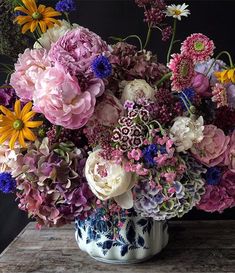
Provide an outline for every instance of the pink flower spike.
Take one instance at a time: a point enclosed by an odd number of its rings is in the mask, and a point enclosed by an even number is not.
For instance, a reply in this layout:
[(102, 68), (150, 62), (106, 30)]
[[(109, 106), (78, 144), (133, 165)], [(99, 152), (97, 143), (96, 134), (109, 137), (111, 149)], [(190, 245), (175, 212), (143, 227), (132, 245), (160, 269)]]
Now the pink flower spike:
[(182, 43), (181, 52), (181, 53), (192, 58), (194, 62), (194, 63), (206, 61), (212, 56), (215, 48), (214, 44), (215, 43), (206, 36), (200, 33), (195, 33), (191, 35)]
[(171, 187), (173, 188), (169, 188), (168, 191), (168, 193), (172, 194), (176, 192), (175, 188)]
[(142, 151), (139, 149), (133, 149), (130, 153), (131, 159), (135, 159), (136, 161), (140, 160), (140, 159), (142, 156)]
[(213, 94), (212, 101), (215, 102), (217, 104), (217, 108), (223, 107), (224, 106), (228, 106), (228, 103), (226, 89), (224, 85), (219, 83), (216, 83), (214, 87), (212, 89), (212, 96)]
[(166, 181), (169, 183), (175, 182), (174, 181), (176, 177), (176, 173), (170, 172), (168, 173), (163, 174), (163, 177), (165, 177)]

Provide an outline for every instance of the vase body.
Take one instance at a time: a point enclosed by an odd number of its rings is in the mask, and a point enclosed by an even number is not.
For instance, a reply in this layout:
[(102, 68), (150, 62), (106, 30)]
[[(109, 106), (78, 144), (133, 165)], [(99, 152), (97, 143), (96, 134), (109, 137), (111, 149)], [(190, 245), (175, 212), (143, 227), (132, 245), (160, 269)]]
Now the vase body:
[(79, 247), (83, 251), (87, 252), (92, 257), (103, 262), (117, 264), (125, 264), (142, 262), (149, 259), (161, 251), (168, 243), (168, 235), (166, 222), (161, 222), (155, 221), (151, 218), (145, 218), (134, 213), (130, 216), (126, 216), (122, 228), (116, 228), (111, 221), (105, 221), (97, 214), (95, 214), (83, 221), (77, 219), (75, 222), (75, 237)]

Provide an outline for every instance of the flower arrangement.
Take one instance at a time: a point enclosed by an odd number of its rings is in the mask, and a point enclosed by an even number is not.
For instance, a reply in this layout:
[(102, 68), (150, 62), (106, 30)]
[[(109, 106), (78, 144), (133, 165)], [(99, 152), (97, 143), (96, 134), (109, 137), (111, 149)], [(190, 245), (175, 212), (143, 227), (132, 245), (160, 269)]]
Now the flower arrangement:
[[(230, 53), (224, 51), (214, 56), (215, 46), (211, 39), (200, 33), (195, 33), (186, 38), (182, 43), (180, 52), (173, 53), (173, 45), (176, 40), (176, 24), (190, 14), (187, 4), (177, 5), (168, 5), (162, 0), (136, 0), (137, 7), (144, 8), (145, 21), (149, 27), (145, 44), (138, 36), (134, 35), (124, 38), (115, 38), (115, 44), (109, 44), (93, 32), (79, 25), (70, 23), (68, 16), (76, 7), (74, 0), (62, 0), (57, 3), (55, 9), (37, 3), (33, 0), (15, 1), (15, 17), (14, 22), (22, 27), (22, 32), (30, 35), (36, 39), (34, 45), (20, 53), (7, 82), (0, 88), (1, 113), (0, 118), (0, 190), (5, 193), (16, 192), (19, 208), (28, 212), (30, 217), (36, 218), (38, 226), (60, 226), (76, 219), (85, 219), (96, 212), (102, 210), (102, 221), (113, 219), (117, 227), (122, 227), (123, 215), (128, 215), (133, 208), (140, 215), (162, 221), (176, 216), (181, 217), (194, 207), (209, 212), (220, 212), (235, 206), (235, 69)], [(146, 49), (152, 32), (156, 29), (161, 31), (163, 41), (170, 40), (166, 64), (159, 63), (155, 55)], [(126, 41), (130, 38), (136, 38), (140, 45), (140, 49)], [(219, 58), (225, 54), (229, 60), (229, 65)], [(67, 20), (57, 18), (64, 15)]]

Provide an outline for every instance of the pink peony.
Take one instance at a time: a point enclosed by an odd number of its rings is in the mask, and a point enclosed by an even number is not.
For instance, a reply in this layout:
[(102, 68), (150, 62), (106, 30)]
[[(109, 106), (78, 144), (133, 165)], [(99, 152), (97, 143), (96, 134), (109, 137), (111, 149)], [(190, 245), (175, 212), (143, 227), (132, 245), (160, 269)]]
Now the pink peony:
[(192, 80), (192, 86), (193, 88), (196, 92), (198, 94), (201, 96), (206, 97), (211, 96), (211, 93), (209, 88), (210, 86), (209, 79), (205, 75), (198, 73), (196, 73)]
[(213, 125), (206, 125), (203, 132), (204, 136), (203, 140), (199, 143), (195, 144), (191, 150), (193, 156), (203, 164), (209, 167), (212, 167), (217, 165), (223, 162), (225, 157), (225, 153), (227, 149), (230, 138), (229, 136), (225, 136), (224, 132), (220, 129)]
[(53, 62), (57, 62), (61, 64), (65, 69), (73, 75), (86, 74), (91, 74), (92, 72), (90, 68), (92, 62), (96, 57), (104, 52), (108, 51), (108, 46), (99, 36), (85, 28), (81, 27), (75, 29), (68, 32), (57, 41), (51, 48), (48, 54), (50, 58)]
[(35, 85), (36, 81), (41, 73), (48, 67), (50, 67), (50, 62), (48, 59), (47, 54), (45, 49), (35, 49), (31, 50), (27, 48), (24, 53), (19, 55), (18, 61), (15, 65), (15, 72), (11, 76), (10, 84), (11, 84), (22, 101), (31, 101), (35, 90)]
[(231, 134), (230, 142), (228, 146), (228, 148), (226, 152), (225, 160), (225, 164), (228, 165), (229, 169), (233, 172), (235, 173), (235, 132), (234, 130), (232, 136)]
[(219, 185), (206, 185), (205, 190), (206, 188), (206, 191), (197, 207), (202, 210), (209, 212), (214, 212), (218, 211), (218, 212), (222, 213), (225, 209), (234, 207), (235, 205), (235, 173), (232, 172), (228, 170), (224, 174), (221, 180)]
[(105, 126), (109, 126), (116, 125), (120, 116), (124, 114), (124, 109), (122, 105), (116, 97), (110, 93), (105, 93), (102, 98), (101, 102), (97, 104), (92, 121), (94, 119), (100, 124), (101, 124)]
[(64, 71), (63, 67), (56, 64), (55, 67), (48, 68), (46, 71), (41, 74), (37, 82), (36, 87), (37, 91), (34, 95), (34, 99), (35, 111), (43, 113), (48, 120), (53, 124), (62, 126), (69, 129), (77, 129), (83, 127), (87, 122), (93, 113), (96, 102), (96, 97), (102, 94), (104, 90), (104, 85), (102, 81), (98, 79), (91, 79), (87, 84), (87, 89), (82, 92), (77, 79)]

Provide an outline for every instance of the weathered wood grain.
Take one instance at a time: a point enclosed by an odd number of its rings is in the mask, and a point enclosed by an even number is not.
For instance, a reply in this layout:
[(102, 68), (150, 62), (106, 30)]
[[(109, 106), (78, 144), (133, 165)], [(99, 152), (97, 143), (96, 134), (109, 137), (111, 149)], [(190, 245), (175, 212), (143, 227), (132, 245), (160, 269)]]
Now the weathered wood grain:
[(182, 222), (179, 221), (175, 222), (170, 222), (170, 241), (166, 249), (159, 255), (147, 262), (135, 265), (109, 265), (98, 262), (92, 259), (84, 253), (79, 250), (74, 239), (74, 231), (72, 226), (68, 226), (61, 228), (44, 229), (40, 231), (36, 231), (32, 222), (26, 228), (4, 252), (0, 255), (0, 273), (26, 273), (30, 272), (39, 273), (96, 273), (103, 272), (112, 273), (117, 271), (120, 273), (136, 272), (134, 273), (181, 273), (185, 272), (196, 273), (207, 273), (211, 272), (216, 273), (235, 273), (235, 221), (188, 221)]

